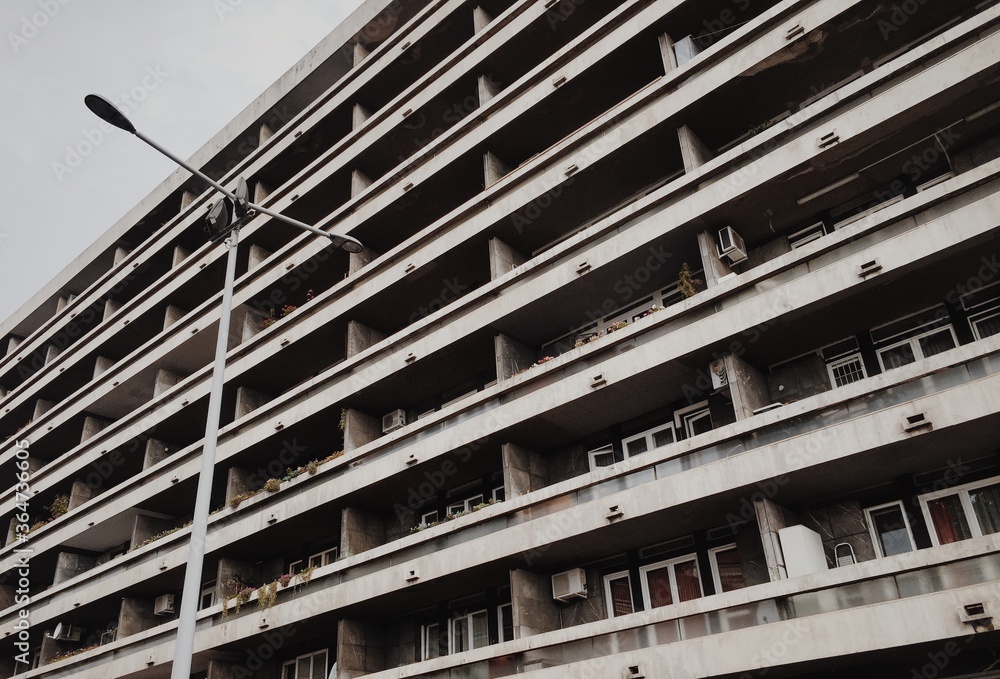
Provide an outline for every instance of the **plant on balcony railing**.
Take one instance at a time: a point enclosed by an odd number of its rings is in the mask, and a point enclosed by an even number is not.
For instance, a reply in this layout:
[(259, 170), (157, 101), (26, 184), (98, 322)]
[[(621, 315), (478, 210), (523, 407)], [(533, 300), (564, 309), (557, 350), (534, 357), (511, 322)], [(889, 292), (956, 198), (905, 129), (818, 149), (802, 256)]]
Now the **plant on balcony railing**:
[(69, 497), (61, 494), (55, 496), (51, 505), (43, 508), (49, 513), (47, 517), (37, 519), (29, 528), (29, 532), (36, 530), (60, 517), (68, 512), (69, 508)]
[(497, 504), (503, 501), (490, 498), (489, 500), (471, 507), (466, 511), (458, 512), (454, 514), (446, 514), (441, 520), (428, 523), (422, 523), (412, 527), (409, 532), (414, 533), (448, 522), (475, 512), (490, 506)]
[(93, 644), (80, 648), (57, 653), (50, 662), (55, 662), (67, 659), (74, 656), (99, 648), (100, 644)]
[(687, 263), (683, 263), (678, 275), (677, 289), (685, 298), (689, 298), (698, 293), (698, 286), (702, 285), (703, 281), (694, 277), (694, 275)]
[(266, 583), (255, 589), (247, 585), (238, 579), (229, 580), (224, 589), (229, 593), (224, 597), (222, 611), (223, 620), (228, 617), (231, 601), (235, 602), (235, 610), (238, 614), (243, 604), (248, 603), (256, 591), (258, 608), (268, 609), (276, 603), (279, 586), (285, 589), (295, 578), (299, 579), (294, 586), (294, 590), (309, 583), (315, 567), (310, 566), (297, 573), (286, 573), (270, 583)]
[(297, 306), (288, 304), (281, 307), (278, 312), (272, 312), (272, 315), (261, 322), (259, 326), (260, 330), (264, 330), (272, 325), (282, 318), (292, 313), (297, 310)]
[(191, 520), (181, 525), (161, 531), (158, 533), (147, 538), (138, 544), (131, 546), (130, 551), (134, 551), (163, 538), (181, 530), (191, 525)]
[(344, 450), (339, 450), (322, 459), (312, 460), (301, 466), (294, 469), (287, 468), (285, 475), (280, 478), (272, 478), (267, 480), (262, 488), (234, 495), (227, 504), (233, 509), (237, 509), (242, 502), (263, 492), (271, 494), (279, 492), (283, 483), (291, 480), (303, 474), (313, 475), (317, 473), (319, 466), (338, 458), (344, 455)]

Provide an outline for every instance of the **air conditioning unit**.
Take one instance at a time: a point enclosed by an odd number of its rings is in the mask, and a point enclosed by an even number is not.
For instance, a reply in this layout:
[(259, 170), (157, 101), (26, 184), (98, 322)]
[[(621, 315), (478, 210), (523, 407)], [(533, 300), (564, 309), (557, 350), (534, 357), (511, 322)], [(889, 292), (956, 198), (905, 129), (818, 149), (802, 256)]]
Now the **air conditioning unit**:
[(405, 411), (401, 409), (397, 409), (383, 416), (382, 423), (382, 427), (383, 433), (389, 433), (398, 429), (406, 425), (406, 415)]
[(587, 594), (586, 572), (581, 568), (575, 568), (563, 572), (557, 573), (551, 576), (552, 581), (553, 599), (564, 602), (574, 598), (586, 598)]
[(65, 623), (58, 623), (52, 635), (52, 638), (59, 640), (79, 641), (81, 639), (82, 631), (81, 627)]
[(725, 388), (728, 384), (728, 376), (725, 363), (725, 359), (718, 359), (711, 362), (709, 366), (709, 373), (711, 376), (713, 392)]
[(174, 601), (175, 599), (173, 594), (164, 594), (156, 598), (154, 604), (154, 614), (161, 616), (172, 615), (174, 612)]
[(718, 252), (720, 258), (725, 258), (731, 265), (739, 263), (747, 259), (746, 247), (742, 238), (729, 225), (720, 230), (718, 234), (719, 247)]

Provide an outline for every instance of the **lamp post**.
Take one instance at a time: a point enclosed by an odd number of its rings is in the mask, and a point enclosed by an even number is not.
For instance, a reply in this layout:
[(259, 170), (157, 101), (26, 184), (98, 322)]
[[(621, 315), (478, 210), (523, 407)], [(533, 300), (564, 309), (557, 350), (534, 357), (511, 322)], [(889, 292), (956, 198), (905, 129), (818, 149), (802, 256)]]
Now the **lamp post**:
[(193, 652), (196, 619), (201, 588), (203, 565), (223, 392), (225, 360), (234, 286), (239, 229), (260, 213), (328, 238), (336, 245), (349, 252), (362, 252), (362, 243), (348, 236), (330, 233), (249, 202), (245, 180), (240, 178), (237, 190), (232, 192), (177, 157), (137, 130), (128, 118), (108, 100), (98, 95), (90, 94), (85, 97), (85, 105), (99, 117), (110, 124), (134, 135), (219, 191), (224, 197), (213, 204), (206, 218), (213, 242), (226, 238), (228, 250), (226, 271), (200, 471), (193, 517), (189, 550), (185, 573), (171, 675), (171, 679), (189, 679)]

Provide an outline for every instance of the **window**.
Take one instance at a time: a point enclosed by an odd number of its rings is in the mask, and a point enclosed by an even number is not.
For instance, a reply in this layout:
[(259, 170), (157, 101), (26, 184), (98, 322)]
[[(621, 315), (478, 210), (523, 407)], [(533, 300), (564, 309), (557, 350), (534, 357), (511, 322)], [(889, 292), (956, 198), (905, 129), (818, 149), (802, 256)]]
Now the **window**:
[(682, 557), (646, 566), (640, 569), (644, 601), (647, 609), (659, 607), (703, 597), (696, 556), (692, 554)]
[(682, 430), (687, 438), (713, 430), (713, 426), (707, 401), (703, 401), (699, 403), (679, 410), (675, 414), (675, 423), (678, 429)]
[(303, 568), (303, 560), (297, 560), (290, 563), (288, 572), (292, 574), (296, 574), (300, 572)]
[(796, 249), (816, 240), (825, 235), (824, 225), (821, 221), (791, 234), (787, 237), (789, 244), (792, 249)]
[(440, 657), (440, 632), (438, 623), (421, 625), (421, 659), (424, 660)]
[(210, 607), (216, 603), (217, 584), (214, 579), (203, 584), (199, 601), (199, 610)]
[(474, 496), (448, 505), (446, 513), (454, 516), (460, 513), (471, 511), (471, 508), (484, 503), (484, 495), (481, 493)]
[(308, 560), (308, 566), (311, 568), (316, 568), (327, 565), (335, 561), (337, 557), (337, 548), (334, 547), (317, 554), (311, 555)]
[(912, 534), (906, 514), (900, 502), (894, 502), (865, 509), (866, 518), (873, 540), (877, 556), (884, 557), (914, 551), (914, 543)]
[(282, 667), (282, 679), (327, 679), (327, 650), (324, 650), (309, 654), (299, 656), (293, 660), (285, 662)]
[(727, 592), (747, 587), (740, 558), (735, 544), (731, 544), (709, 550), (713, 579), (717, 593)]
[(488, 611), (484, 609), (472, 613), (457, 615), (450, 620), (449, 653), (458, 653), (489, 645), (488, 622)]
[(864, 219), (903, 200), (905, 196), (897, 195), (866, 210), (857, 213), (834, 224), (834, 229), (840, 229)]
[(432, 511), (421, 514), (421, 525), (428, 525), (439, 521), (439, 515), (437, 510)]
[(969, 319), (975, 338), (979, 340), (995, 335), (1000, 334), (1000, 308), (977, 314)]
[(935, 545), (941, 545), (989, 534), (1000, 532), (1000, 477), (994, 477), (985, 481), (927, 494), (920, 497), (921, 507), (928, 524), (932, 528), (931, 533), (932, 540)]
[(643, 453), (648, 451), (675, 442), (674, 424), (667, 424), (624, 439), (622, 443), (626, 458)]
[(956, 347), (957, 343), (947, 312), (943, 307), (939, 306), (873, 329), (869, 332), (876, 347), (876, 352), (883, 370), (888, 370), (900, 367)]
[(605, 576), (604, 581), (605, 593), (608, 615), (610, 617), (616, 617), (634, 612), (634, 606), (632, 598), (630, 579), (627, 571), (622, 571)]
[(513, 640), (514, 636), (512, 613), (512, 603), (503, 604), (498, 607), (498, 619), (499, 641), (502, 642)]
[(491, 495), (492, 499), (496, 502), (503, 502), (505, 499), (505, 487), (501, 485), (501, 486), (496, 487), (491, 491)]
[(610, 444), (588, 452), (591, 471), (601, 467), (608, 467), (616, 462), (613, 447)]
[(856, 353), (845, 357), (838, 359), (827, 364), (827, 368), (830, 379), (834, 387), (840, 387), (866, 378), (867, 376), (860, 353)]
[(1000, 333), (1000, 284), (995, 283), (984, 288), (967, 293), (961, 297), (961, 302), (964, 309), (970, 312), (969, 322), (976, 340), (980, 340)]

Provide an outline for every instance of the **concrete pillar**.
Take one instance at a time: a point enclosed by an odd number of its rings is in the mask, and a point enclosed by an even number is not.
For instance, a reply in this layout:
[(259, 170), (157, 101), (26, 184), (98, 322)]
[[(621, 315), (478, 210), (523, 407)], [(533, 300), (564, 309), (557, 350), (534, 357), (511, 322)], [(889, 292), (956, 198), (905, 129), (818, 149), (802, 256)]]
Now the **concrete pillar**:
[(181, 198), (180, 207), (180, 211), (184, 210), (195, 200), (197, 196), (193, 193), (185, 190), (182, 194)]
[(753, 416), (753, 410), (769, 405), (771, 401), (764, 375), (740, 357), (730, 354), (723, 358), (727, 378), (736, 418), (739, 421)]
[(352, 109), (352, 130), (358, 130), (371, 116), (371, 112), (361, 105), (356, 103)]
[(510, 168), (492, 152), (486, 152), (483, 157), (484, 175), (484, 185), (488, 187), (500, 180), (504, 176), (510, 172)]
[(488, 243), (491, 280), (498, 278), (522, 264), (526, 262), (528, 258), (505, 243), (497, 238), (491, 238)]
[(102, 318), (102, 320), (106, 320), (109, 318), (120, 309), (122, 305), (120, 303), (110, 299), (105, 302)]
[(153, 394), (154, 398), (167, 391), (178, 383), (184, 379), (184, 377), (170, 372), (163, 369), (158, 369), (155, 378), (154, 383)]
[(353, 169), (351, 176), (351, 198), (356, 197), (362, 193), (373, 183), (372, 180), (358, 169)]
[(718, 285), (720, 279), (733, 273), (731, 267), (718, 256), (718, 249), (715, 238), (711, 233), (706, 231), (698, 234), (697, 238), (704, 276), (705, 283), (708, 288)]
[(254, 185), (253, 196), (252, 202), (259, 204), (263, 202), (270, 194), (273, 190), (269, 186), (260, 181), (256, 181)]
[(132, 598), (122, 598), (116, 640), (151, 629), (168, 619), (166, 616), (156, 616), (153, 612), (155, 603), (151, 600), (144, 600)]
[(59, 313), (63, 309), (71, 302), (75, 299), (76, 295), (74, 294), (68, 294), (64, 296), (60, 296), (57, 300), (56, 307), (56, 313)]
[(238, 676), (235, 670), (238, 663), (231, 661), (215, 659), (211, 659), (208, 664), (207, 679), (239, 679), (239, 676), (247, 676), (245, 668)]
[(253, 269), (260, 265), (272, 255), (272, 252), (256, 244), (250, 246), (248, 257), (249, 257), (249, 269)]
[(135, 549), (147, 539), (164, 531), (178, 526), (178, 520), (174, 519), (165, 519), (141, 514), (137, 514), (133, 522), (133, 527), (131, 541), (131, 548)]
[(261, 124), (258, 135), (258, 143), (260, 147), (274, 134), (274, 130), (266, 124)]
[[(252, 482), (253, 473), (249, 471), (236, 467), (232, 467), (228, 469), (227, 478), (227, 482), (225, 500), (227, 505), (232, 498), (238, 495), (254, 490)], [(264, 482), (264, 479), (259, 480)]]
[(534, 350), (502, 334), (495, 337), (495, 350), (497, 379), (502, 381), (528, 368), (534, 363), (535, 357)]
[(53, 346), (49, 346), (46, 351), (45, 362), (46, 365), (52, 362), (61, 352), (57, 347)]
[(93, 568), (97, 565), (97, 561), (95, 557), (85, 556), (63, 552), (57, 555), (57, 560), (53, 583), (54, 586), (70, 579), (77, 575)]
[(131, 252), (131, 251), (121, 247), (117, 247), (114, 253), (113, 260), (113, 265), (117, 265), (126, 258)]
[(365, 246), (361, 253), (351, 253), (349, 257), (349, 275), (355, 274), (377, 258), (380, 254)]
[(359, 43), (355, 43), (352, 56), (353, 66), (356, 67), (368, 56), (369, 52), (364, 46)]
[(93, 376), (95, 380), (102, 374), (111, 368), (115, 362), (111, 359), (104, 357), (98, 356), (95, 361), (95, 366)]
[(150, 438), (146, 442), (144, 454), (143, 465), (144, 470), (157, 464), (170, 455), (171, 451), (167, 444), (162, 441)]
[(676, 56), (673, 49), (674, 41), (666, 34), (662, 34), (658, 40), (665, 74), (668, 74), (672, 71), (677, 68)]
[(237, 387), (235, 411), (235, 418), (239, 419), (265, 404), (272, 399), (270, 396), (261, 392), (252, 389), (245, 386)]
[(547, 465), (544, 457), (532, 451), (512, 443), (503, 443), (501, 453), (506, 497), (511, 498), (540, 489), (548, 485), (548, 476)]
[(89, 415), (85, 417), (80, 443), (86, 442), (85, 441), (98, 433), (110, 424), (110, 422)]
[(8, 340), (5, 355), (10, 355), (15, 352), (17, 348), (23, 340), (23, 338), (16, 336), (11, 336)]
[(256, 568), (251, 564), (222, 556), (219, 561), (216, 580), (217, 584), (217, 601), (223, 601), (226, 596), (237, 594), (231, 583), (237, 581), (254, 588), (259, 587), (264, 582), (259, 582), (260, 578)]
[(93, 497), (93, 488), (80, 479), (75, 479), (71, 487), (68, 505), (69, 511), (84, 504)]
[(768, 570), (768, 574), (771, 581), (775, 581), (788, 578), (778, 533), (780, 529), (786, 527), (789, 523), (784, 509), (771, 500), (764, 498), (754, 499), (754, 506)]
[(343, 619), (339, 621), (337, 633), (337, 679), (352, 679), (385, 669), (385, 627), (379, 624)]
[(168, 305), (165, 311), (164, 317), (163, 330), (167, 329), (172, 325), (184, 317), (186, 311), (172, 305)]
[(713, 151), (701, 141), (689, 127), (685, 125), (678, 129), (678, 136), (686, 174), (692, 172), (710, 160), (714, 155)]
[(362, 352), (385, 338), (384, 334), (368, 327), (356, 321), (349, 321), (347, 329), (347, 336), (346, 357), (349, 358)]
[(381, 436), (381, 419), (354, 409), (347, 409), (344, 433), (344, 446), (345, 454), (350, 454), (355, 450)]
[(39, 419), (47, 412), (53, 408), (57, 403), (42, 399), (38, 399), (35, 404), (35, 405), (32, 417), (32, 421)]
[(482, 7), (476, 6), (473, 11), (473, 18), (474, 32), (478, 33), (485, 29), (493, 19)]
[(0, 610), (4, 610), (11, 606), (13, 606), (15, 602), (15, 589), (13, 585), (0, 585)]
[(342, 557), (349, 557), (377, 547), (385, 543), (385, 523), (382, 518), (350, 507), (345, 507), (342, 512), (340, 551)]
[(560, 629), (560, 612), (552, 596), (551, 576), (533, 573), (523, 570), (510, 571), (512, 612), (515, 640), (541, 633)]
[(41, 649), (39, 661), (40, 665), (43, 666), (53, 661), (59, 653), (81, 646), (81, 642), (63, 641), (57, 641), (47, 634), (43, 634), (42, 637)]
[(174, 247), (172, 259), (172, 268), (176, 267), (185, 259), (190, 255), (190, 251), (183, 247), (178, 245)]
[(479, 105), (483, 106), (496, 96), (501, 90), (487, 75), (480, 75), (477, 80)]
[(255, 309), (248, 309), (244, 313), (241, 331), (241, 342), (246, 342), (261, 331), (261, 324), (269, 317)]

